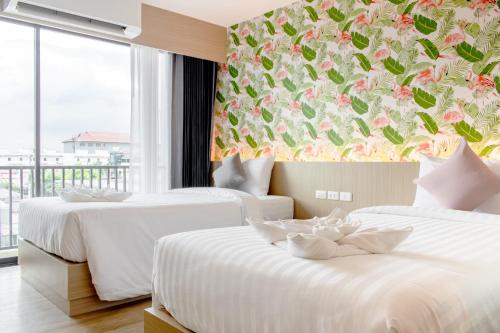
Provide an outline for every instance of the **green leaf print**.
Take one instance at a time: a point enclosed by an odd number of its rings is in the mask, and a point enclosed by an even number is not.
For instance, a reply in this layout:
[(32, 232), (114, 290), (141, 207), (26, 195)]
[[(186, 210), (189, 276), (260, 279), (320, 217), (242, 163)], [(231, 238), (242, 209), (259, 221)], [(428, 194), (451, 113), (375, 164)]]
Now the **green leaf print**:
[(334, 69), (330, 69), (327, 73), (328, 76), (330, 80), (337, 84), (341, 84), (344, 83), (345, 80), (343, 76), (338, 72)]
[(246, 87), (246, 91), (249, 96), (253, 98), (256, 98), (257, 97), (257, 93), (253, 87), (249, 85), (249, 86)]
[(489, 145), (483, 148), (479, 154), (480, 157), (488, 157), (496, 148), (500, 147), (500, 145), (498, 144), (492, 144), (494, 145)]
[(309, 64), (305, 64), (304, 66), (308, 72), (309, 75), (312, 80), (315, 81), (318, 79), (318, 75), (316, 71), (313, 66)]
[(498, 92), (500, 95), (500, 78), (499, 76), (495, 76), (494, 80), (496, 87), (497, 94)]
[(286, 78), (283, 80), (283, 84), (286, 89), (291, 92), (295, 92), (297, 88), (296, 89), (296, 85), (288, 78)]
[(480, 51), (471, 45), (464, 41), (456, 46), (456, 50), (457, 54), (466, 60), (470, 62), (475, 62), (480, 61), (484, 58), (484, 54)]
[(350, 28), (353, 22), (353, 20), (351, 20), (347, 22), (342, 29), (343, 32), (347, 32)]
[(239, 24), (233, 24), (235, 25), (231, 25), (230, 27), (232, 30), (236, 30), (238, 28)]
[(270, 35), (274, 35), (276, 32), (274, 25), (269, 21), (265, 21), (264, 24), (266, 25), (268, 32)]
[(297, 34), (297, 30), (289, 23), (287, 22), (283, 25), (283, 29), (286, 34), (290, 36), (293, 36)]
[(477, 23), (473, 23), (471, 24), (467, 24), (467, 26), (465, 28), (465, 32), (474, 38), (477, 38), (480, 32), (481, 28), (479, 24)]
[(274, 134), (272, 130), (269, 126), (265, 125), (264, 126), (265, 131), (266, 129), (266, 133), (269, 139), (269, 140), (274, 141), (275, 139), (275, 138)]
[(262, 117), (267, 123), (271, 123), (272, 122), (274, 118), (272, 113), (266, 109), (264, 108), (262, 108)]
[(275, 82), (271, 75), (269, 73), (265, 73), (263, 74), (267, 81), (268, 85), (271, 89), (275, 88)]
[(354, 118), (354, 120), (357, 124), (362, 135), (366, 137), (369, 137), (371, 133), (370, 134), (370, 130), (368, 126), (364, 120), (360, 118)]
[(231, 84), (233, 88), (233, 90), (236, 94), (240, 94), (240, 90), (238, 85), (235, 81), (231, 81)]
[(275, 11), (271, 11), (264, 13), (264, 16), (267, 18), (271, 18), (273, 16), (274, 12)]
[(345, 18), (345, 14), (339, 10), (334, 7), (331, 7), (327, 12), (330, 18), (336, 22), (342, 22)]
[(352, 42), (354, 46), (361, 50), (364, 49), (369, 46), (369, 41), (367, 37), (357, 32), (352, 32), (351, 34)]
[(360, 65), (364, 71), (369, 72), (371, 68), (371, 64), (367, 57), (364, 54), (360, 53), (354, 53), (354, 55), (358, 60)]
[(417, 112), (417, 114), (421, 119), (424, 123), (424, 126), (428, 132), (434, 135), (437, 134), (438, 130), (438, 126), (436, 122), (434, 120), (428, 113), (422, 112)]
[(436, 105), (436, 100), (435, 96), (432, 95), (425, 91), (420, 88), (414, 87), (412, 90), (414, 101), (420, 106), (425, 109), (431, 108), (432, 107)]
[(301, 46), (303, 56), (306, 60), (311, 61), (315, 59), (316, 57), (316, 51), (315, 51), (306, 45), (302, 45), (302, 48)]
[(405, 1), (407, 0), (389, 0), (390, 2), (396, 5), (397, 5), (401, 4)]
[(248, 135), (245, 137), (246, 141), (250, 147), (256, 149), (258, 145), (254, 139), (251, 135)]
[(480, 73), (480, 75), (487, 75), (491, 74), (491, 73), (498, 63), (500, 63), (500, 61), (494, 61), (496, 62), (492, 62), (485, 66)]
[(230, 128), (232, 134), (235, 141), (236, 142), (240, 143), (238, 142), (240, 142), (240, 138), (238, 133), (234, 128)]
[(404, 142), (404, 138), (393, 128), (391, 126), (387, 126), (383, 128), (383, 133), (386, 138), (392, 143), (396, 145), (402, 144)]
[(234, 33), (230, 33), (230, 35), (233, 41), (233, 43), (235, 46), (239, 46), (240, 45), (240, 41), (238, 36)]
[(356, 96), (352, 96), (350, 97), (351, 101), (351, 105), (354, 111), (360, 115), (368, 112), (368, 105), (363, 101), (357, 97)]
[(238, 125), (238, 119), (233, 113), (229, 112), (228, 115), (229, 122), (230, 122), (232, 126), (234, 126)]
[(228, 67), (228, 71), (231, 76), (231, 77), (235, 78), (238, 77), (239, 73), (237, 69), (234, 66), (230, 65)]
[(368, 7), (372, 2), (372, 0), (362, 0), (363, 4), (367, 5)]
[(273, 69), (274, 65), (273, 61), (269, 58), (265, 56), (262, 56), (262, 63), (263, 67), (267, 70), (269, 70)]
[(334, 130), (330, 130), (327, 132), (327, 136), (330, 141), (336, 146), (342, 146), (344, 143), (343, 139), (340, 137), (338, 133), (337, 134)]
[(473, 127), (469, 124), (462, 120), (462, 121), (458, 122), (453, 125), (457, 133), (463, 137), (469, 142), (481, 142), (483, 138), (481, 133), (480, 133)]
[(301, 105), (302, 111), (304, 115), (306, 118), (311, 119), (315, 117), (316, 116), (316, 112), (312, 107), (305, 103), (302, 103)]
[(408, 146), (410, 147), (406, 147), (401, 154), (401, 157), (406, 157), (410, 155), (410, 153), (416, 148), (413, 146)]
[(427, 39), (419, 39), (418, 41), (424, 48), (425, 52), (430, 58), (434, 60), (438, 59), (439, 55), (440, 55), (439, 52), (438, 48), (429, 40)]
[(404, 79), (401, 85), (403, 86), (407, 86), (410, 85), (413, 80), (416, 76), (416, 74), (411, 74), (413, 75), (410, 75)]
[(216, 144), (220, 149), (224, 149), (225, 148), (225, 144), (223, 142), (218, 135), (215, 139)]
[(216, 97), (216, 98), (221, 104), (225, 102), (225, 99), (223, 95), (218, 91), (217, 90)]
[(437, 22), (433, 20), (422, 15), (414, 15), (414, 20), (415, 28), (420, 32), (426, 35), (428, 35), (433, 32), (436, 31), (437, 27)]
[(402, 14), (405, 15), (406, 15), (410, 14), (413, 9), (417, 3), (416, 1), (411, 3), (410, 3), (405, 9)]
[(316, 22), (317, 22), (319, 18), (317, 13), (313, 7), (309, 6), (304, 6), (305, 9), (308, 13), (311, 20), (311, 21)]
[(306, 122), (304, 123), (306, 127), (311, 138), (314, 140), (318, 138), (318, 136), (317, 132), (312, 124), (308, 122)]
[(292, 137), (287, 132), (282, 134), (283, 141), (291, 148), (295, 147), (296, 145), (296, 143)]
[(250, 35), (246, 37), (247, 44), (252, 47), (252, 48), (257, 46), (258, 44), (254, 37)]
[(403, 65), (398, 62), (398, 61), (391, 57), (387, 57), (383, 62), (385, 68), (390, 72), (395, 75), (399, 75), (404, 73), (405, 71), (405, 69)]

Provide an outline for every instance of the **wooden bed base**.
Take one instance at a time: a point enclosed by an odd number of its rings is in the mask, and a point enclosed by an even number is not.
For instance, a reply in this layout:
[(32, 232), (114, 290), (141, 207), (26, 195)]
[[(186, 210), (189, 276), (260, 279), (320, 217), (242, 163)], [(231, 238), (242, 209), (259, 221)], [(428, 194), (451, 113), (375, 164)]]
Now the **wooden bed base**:
[(151, 307), (144, 310), (144, 333), (193, 333), (192, 331), (186, 328), (176, 321), (166, 310), (162, 308), (158, 309), (153, 307)]
[(89, 269), (87, 263), (75, 263), (67, 261), (55, 255), (48, 253), (29, 242), (20, 238), (18, 241), (18, 258), (21, 271), (21, 277), (41, 294), (69, 316), (74, 316), (107, 308), (152, 297), (148, 295), (122, 300), (109, 302), (99, 300), (93, 285)]

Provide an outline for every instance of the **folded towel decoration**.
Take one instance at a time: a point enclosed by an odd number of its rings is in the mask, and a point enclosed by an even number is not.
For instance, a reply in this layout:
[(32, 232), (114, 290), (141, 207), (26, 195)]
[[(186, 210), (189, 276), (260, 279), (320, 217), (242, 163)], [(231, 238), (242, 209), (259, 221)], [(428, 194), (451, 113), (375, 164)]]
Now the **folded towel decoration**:
[(67, 202), (121, 202), (129, 198), (133, 194), (129, 192), (119, 192), (115, 190), (109, 189), (92, 189), (72, 187), (70, 188), (66, 188), (59, 191), (58, 194), (61, 199)]
[(381, 254), (390, 252), (407, 237), (414, 229), (410, 226), (398, 229), (381, 229), (373, 228), (360, 230), (361, 221), (353, 221), (341, 209), (335, 209), (330, 215), (321, 218), (315, 217), (308, 220), (293, 220), (265, 221), (261, 219), (249, 218), (248, 222), (265, 241), (285, 249), (293, 256), (309, 259), (326, 259), (345, 256), (369, 254)]

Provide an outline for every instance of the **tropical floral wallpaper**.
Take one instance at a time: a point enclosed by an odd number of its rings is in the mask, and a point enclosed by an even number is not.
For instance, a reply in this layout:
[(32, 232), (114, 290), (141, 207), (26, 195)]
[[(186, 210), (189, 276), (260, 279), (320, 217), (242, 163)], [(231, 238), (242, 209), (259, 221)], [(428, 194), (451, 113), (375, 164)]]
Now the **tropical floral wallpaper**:
[(461, 137), (465, 137), (477, 153), (486, 158), (500, 159), (500, 2), (489, 0), (305, 0), (228, 28), (229, 41), (227, 64), (220, 64), (218, 76), (212, 158), (217, 160), (240, 151), (245, 158), (274, 154), (280, 160), (355, 161), (404, 161), (417, 159), (420, 153), (443, 157), (453, 152)]

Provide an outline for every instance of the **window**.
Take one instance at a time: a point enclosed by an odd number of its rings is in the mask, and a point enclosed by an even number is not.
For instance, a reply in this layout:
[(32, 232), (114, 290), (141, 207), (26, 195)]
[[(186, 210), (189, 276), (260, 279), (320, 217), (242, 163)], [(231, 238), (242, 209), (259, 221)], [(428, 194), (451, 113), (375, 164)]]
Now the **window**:
[[(65, 184), (71, 184), (71, 177), (78, 177), (75, 183), (95, 186), (98, 173), (82, 167), (81, 161), (87, 161), (90, 166), (119, 166), (121, 170), (112, 172), (111, 177), (122, 177), (116, 182), (122, 190), (126, 188), (124, 172), (127, 167), (124, 163), (111, 165), (111, 155), (99, 151), (99, 162), (93, 157), (96, 153), (85, 150), (86, 142), (79, 142), (75, 139), (96, 141), (100, 138), (128, 137), (131, 99), (130, 52), (128, 45), (57, 30), (6, 19), (0, 17), (0, 249), (16, 248), (17, 242), (17, 213), (20, 200), (28, 196), (53, 196)], [(37, 168), (38, 163), (44, 167)]]

